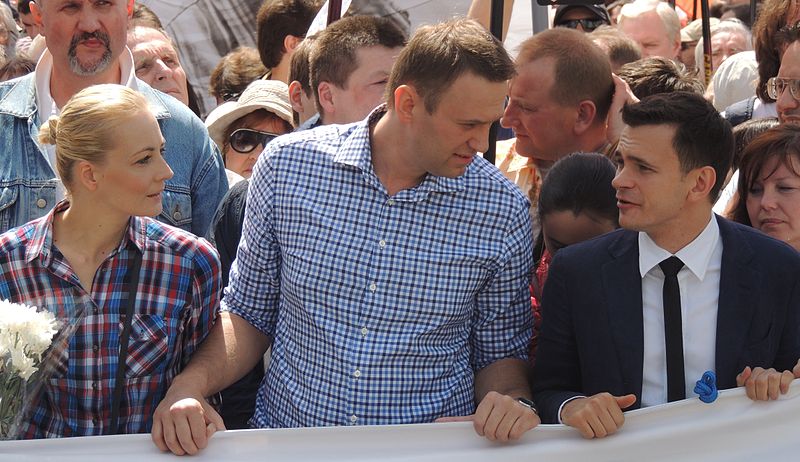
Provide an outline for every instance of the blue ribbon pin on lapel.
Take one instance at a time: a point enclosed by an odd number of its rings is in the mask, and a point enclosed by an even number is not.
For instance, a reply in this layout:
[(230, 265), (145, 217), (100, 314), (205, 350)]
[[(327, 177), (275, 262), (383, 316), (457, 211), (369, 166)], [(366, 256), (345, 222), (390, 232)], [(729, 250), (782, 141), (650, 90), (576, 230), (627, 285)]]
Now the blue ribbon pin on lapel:
[(714, 371), (706, 371), (703, 375), (701, 379), (696, 382), (694, 389), (694, 393), (698, 394), (701, 401), (705, 403), (712, 403), (718, 398), (718, 392), (716, 384), (716, 377)]

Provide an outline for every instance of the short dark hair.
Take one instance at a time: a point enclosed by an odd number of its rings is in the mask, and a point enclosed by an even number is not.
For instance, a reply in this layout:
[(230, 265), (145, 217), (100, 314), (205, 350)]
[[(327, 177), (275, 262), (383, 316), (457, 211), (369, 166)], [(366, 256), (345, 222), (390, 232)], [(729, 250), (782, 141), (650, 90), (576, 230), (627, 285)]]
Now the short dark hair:
[(390, 49), (405, 46), (406, 40), (405, 34), (389, 19), (371, 16), (358, 15), (345, 17), (332, 24), (318, 34), (313, 47), (309, 53), (309, 64), (310, 82), (317, 108), (321, 115), (323, 111), (318, 96), (319, 83), (328, 82), (340, 88), (346, 89), (348, 77), (358, 68), (357, 50), (374, 46), (382, 46)]
[(761, 118), (748, 120), (732, 128), (735, 142), (735, 150), (733, 158), (733, 169), (738, 169), (740, 165), (745, 148), (757, 137), (768, 130), (777, 126), (780, 123), (776, 117), (769, 117), (765, 118)]
[(227, 101), (241, 94), (251, 82), (262, 77), (267, 71), (260, 60), (257, 49), (249, 47), (238, 47), (223, 57), (211, 73), (209, 87), (209, 91), (212, 96)]
[(659, 93), (667, 93), (677, 91), (691, 92), (703, 95), (705, 90), (703, 82), (689, 72), (683, 64), (664, 57), (649, 57), (622, 66), (616, 74), (627, 82), (633, 92), (637, 97), (642, 98)]
[(313, 35), (304, 39), (296, 49), (292, 57), (288, 78), (289, 82), (298, 81), (301, 85), (302, 90), (308, 98), (312, 98), (312, 90), (310, 80), (310, 67), (309, 60), (311, 50), (315, 43), (317, 35)]
[(17, 5), (17, 9), (19, 13), (28, 15), (31, 14), (30, 7), (30, 3), (34, 0), (18, 0)]
[(265, 0), (258, 12), (256, 17), (257, 27), (257, 46), (262, 63), (268, 69), (272, 69), (278, 65), (286, 51), (284, 47), (284, 40), (287, 35), (299, 37), (305, 37), (307, 31), (319, 9), (320, 5), (318, 0)]
[(536, 60), (550, 58), (555, 61), (554, 82), (551, 98), (563, 105), (577, 105), (580, 101), (589, 100), (594, 103), (597, 112), (596, 121), (605, 122), (614, 92), (614, 87), (609, 59), (601, 49), (591, 40), (589, 35), (573, 29), (563, 28), (555, 28), (538, 33), (521, 44), (516, 66), (523, 66)]
[(573, 153), (557, 161), (549, 171), (541, 186), (538, 199), (538, 214), (540, 219), (551, 213), (568, 210), (577, 215), (583, 212), (597, 218), (607, 219), (618, 225), (619, 213), (617, 205), (616, 192), (611, 183), (616, 173), (615, 165), (604, 155), (597, 153)]
[(709, 194), (709, 200), (713, 203), (717, 198), (731, 166), (734, 147), (734, 140), (730, 123), (718, 114), (714, 106), (700, 95), (689, 92), (673, 92), (652, 95), (643, 99), (638, 103), (626, 105), (622, 111), (623, 122), (632, 127), (651, 125), (669, 125), (675, 128), (675, 134), (671, 144), (677, 154), (682, 172), (687, 173), (695, 168), (711, 166), (716, 174), (716, 181)]
[[(163, 30), (163, 26), (158, 16), (151, 9), (144, 5), (137, 2), (135, 2), (131, 18), (131, 23), (129, 26), (129, 30), (134, 28), (136, 26), (142, 26), (160, 30)], [(165, 31), (163, 35), (168, 36)]]
[(602, 25), (589, 34), (589, 38), (597, 45), (606, 52), (613, 71), (628, 63), (641, 59), (641, 50), (637, 42), (631, 39), (614, 26)]
[(514, 76), (515, 72), (513, 61), (499, 41), (474, 20), (462, 18), (433, 25), (419, 27), (396, 61), (387, 85), (386, 101), (390, 109), (394, 104), (393, 92), (401, 85), (412, 85), (423, 100), (426, 109), (430, 114), (435, 111), (444, 92), (457, 78), (468, 72), (492, 82), (503, 82)]
[(735, 221), (747, 225), (752, 226), (746, 207), (746, 203), (750, 189), (768, 161), (774, 158), (778, 158), (779, 164), (785, 165), (796, 174), (800, 176), (800, 172), (795, 171), (790, 158), (793, 156), (800, 161), (800, 127), (789, 124), (781, 124), (756, 137), (744, 150), (739, 171), (738, 189), (739, 197), (731, 217)]

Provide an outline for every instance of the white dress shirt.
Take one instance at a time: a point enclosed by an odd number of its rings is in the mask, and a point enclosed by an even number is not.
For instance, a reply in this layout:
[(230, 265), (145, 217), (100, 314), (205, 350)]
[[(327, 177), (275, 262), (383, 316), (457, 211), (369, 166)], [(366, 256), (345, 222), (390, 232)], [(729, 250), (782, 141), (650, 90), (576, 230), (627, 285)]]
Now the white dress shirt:
[[(683, 339), (686, 397), (696, 396), (693, 391), (695, 383), (706, 371), (715, 369), (715, 351), (717, 318), (722, 255), (723, 247), (717, 222), (713, 213), (707, 226), (692, 242), (674, 254), (684, 262), (684, 266), (677, 275), (680, 288), (682, 335)], [(640, 232), (638, 240), (640, 273), (642, 277), (643, 316), (644, 324), (642, 407), (667, 403), (667, 381), (663, 302), (663, 291), (664, 275), (658, 263), (673, 255), (660, 247), (644, 232)]]
[[(38, 123), (42, 125), (52, 116), (60, 115), (60, 109), (55, 103), (50, 90), (53, 65), (53, 58), (49, 50), (45, 49), (34, 70), (36, 90)], [(119, 63), (121, 71), (120, 84), (138, 91), (133, 58), (127, 46), (120, 56)], [(40, 145), (37, 139), (33, 140), (45, 151), (47, 160), (57, 176), (55, 145)], [(60, 181), (56, 189), (56, 203), (65, 198), (65, 189)]]

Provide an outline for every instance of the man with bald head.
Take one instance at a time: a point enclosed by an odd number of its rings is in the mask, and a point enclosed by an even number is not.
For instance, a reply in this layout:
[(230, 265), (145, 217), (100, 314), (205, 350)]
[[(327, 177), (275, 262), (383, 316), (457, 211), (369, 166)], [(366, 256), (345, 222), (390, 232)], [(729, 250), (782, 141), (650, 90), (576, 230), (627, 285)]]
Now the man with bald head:
[(135, 77), (133, 60), (126, 44), (128, 22), (133, 10), (134, 0), (39, 0), (30, 4), (32, 17), (45, 33), (47, 47), (33, 74), (0, 84), (0, 209), (0, 232), (43, 216), (65, 197), (65, 191), (55, 170), (55, 148), (42, 146), (37, 141), (38, 127), (52, 115), (56, 115), (73, 94), (91, 85), (107, 83), (122, 84), (139, 91), (147, 98), (154, 110), (166, 143), (164, 156), (174, 173), (163, 194), (163, 211), (157, 219), (203, 236), (210, 225), (214, 211), (227, 189), (227, 182), (219, 153), (201, 122), (185, 106), (155, 90)]

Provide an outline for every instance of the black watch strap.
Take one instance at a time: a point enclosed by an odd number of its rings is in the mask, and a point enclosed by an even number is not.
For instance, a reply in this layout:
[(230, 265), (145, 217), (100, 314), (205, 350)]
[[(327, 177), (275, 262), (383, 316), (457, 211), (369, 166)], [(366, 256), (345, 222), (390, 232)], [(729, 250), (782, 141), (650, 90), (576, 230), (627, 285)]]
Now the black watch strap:
[(534, 402), (527, 398), (523, 397), (519, 397), (518, 396), (517, 401), (538, 415), (538, 410)]

